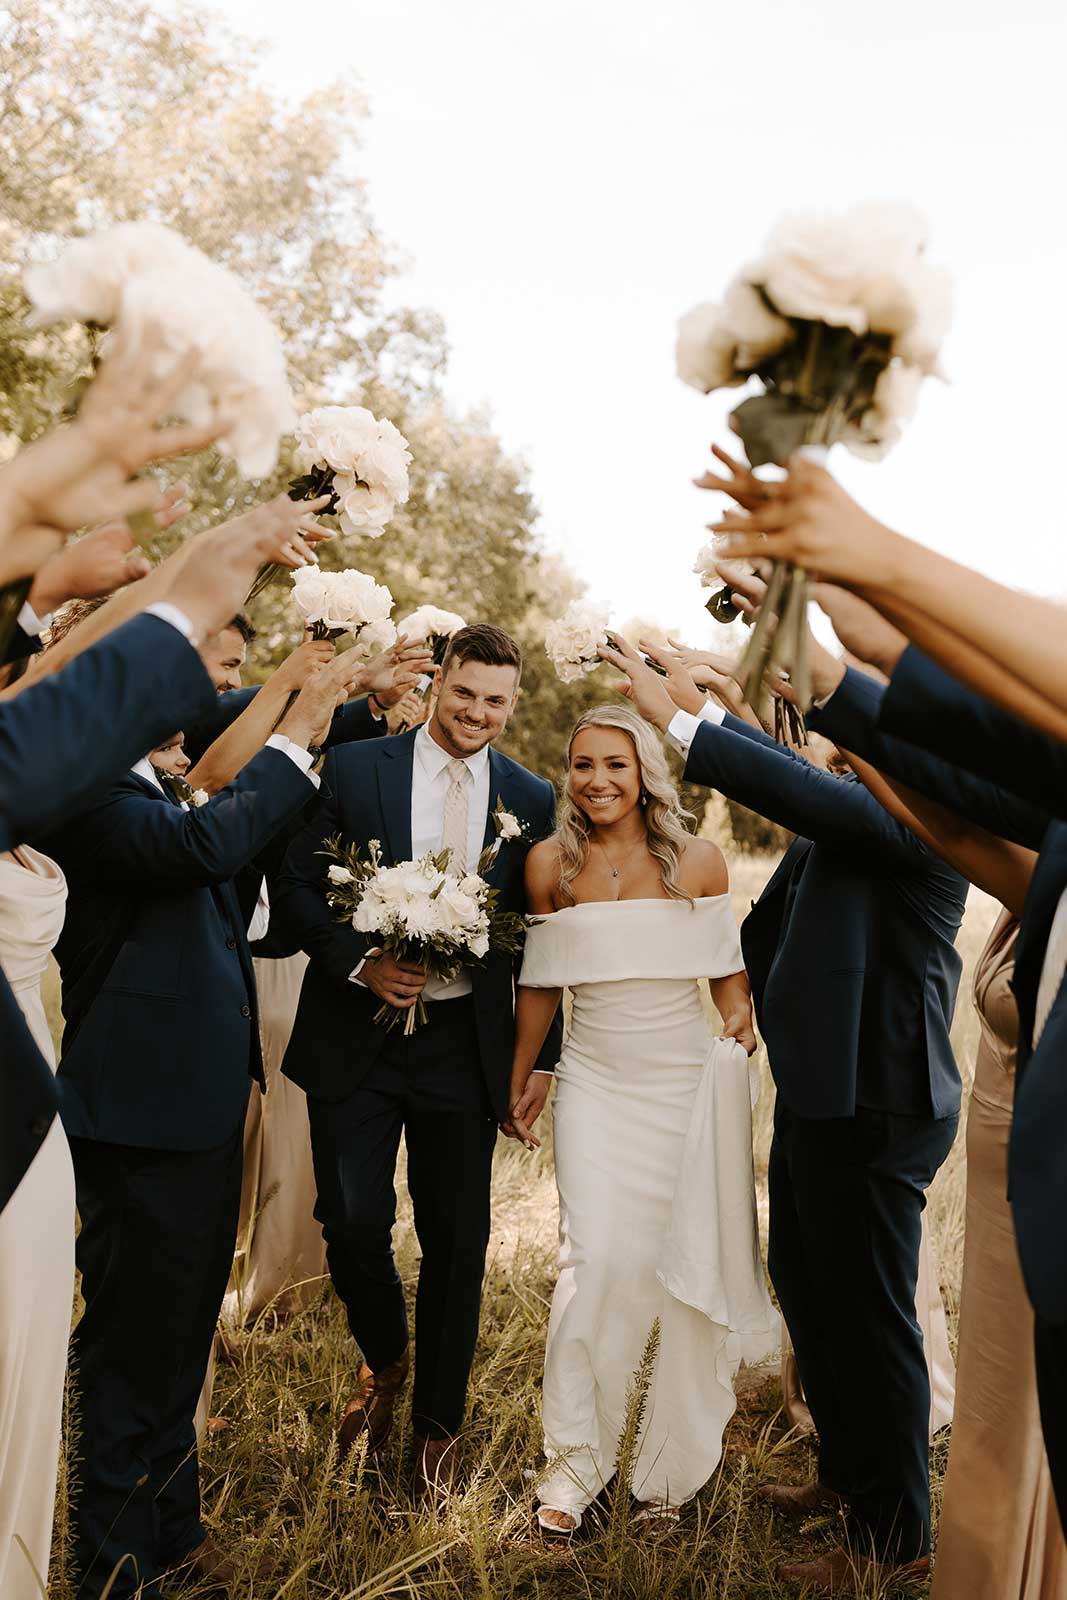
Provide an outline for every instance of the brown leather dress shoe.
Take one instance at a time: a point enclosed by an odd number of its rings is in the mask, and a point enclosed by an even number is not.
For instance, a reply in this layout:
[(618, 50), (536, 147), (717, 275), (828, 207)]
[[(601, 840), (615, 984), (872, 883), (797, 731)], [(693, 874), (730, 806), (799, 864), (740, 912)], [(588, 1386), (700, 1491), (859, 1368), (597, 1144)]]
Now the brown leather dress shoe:
[(782, 1515), (799, 1519), (822, 1515), (842, 1508), (846, 1502), (842, 1496), (817, 1482), (802, 1485), (768, 1484), (759, 1486), (757, 1495)]
[(207, 1585), (203, 1593), (228, 1594), (231, 1587), (237, 1585), (237, 1566), (209, 1534), (187, 1555), (167, 1569), (168, 1575), (172, 1575), (180, 1586)]
[(413, 1492), (417, 1500), (425, 1496), (442, 1502), (457, 1487), (459, 1472), (459, 1440), (455, 1437), (431, 1438), (415, 1433), (413, 1439), (415, 1456)]
[(406, 1350), (398, 1360), (383, 1367), (375, 1374), (365, 1363), (361, 1366), (358, 1376), (359, 1388), (355, 1396), (347, 1405), (338, 1430), (338, 1442), (342, 1459), (347, 1455), (361, 1435), (366, 1433), (368, 1437), (368, 1457), (377, 1454), (384, 1446), (391, 1432), (396, 1399), (406, 1379), (409, 1368), (409, 1357)]
[(928, 1556), (907, 1563), (897, 1564), (876, 1562), (869, 1558), (853, 1556), (843, 1548), (837, 1548), (825, 1556), (813, 1561), (778, 1565), (776, 1575), (780, 1581), (793, 1583), (810, 1593), (838, 1597), (855, 1596), (867, 1579), (875, 1579), (879, 1585), (884, 1585), (886, 1594), (894, 1592), (897, 1585), (923, 1581), (929, 1577), (931, 1564)]

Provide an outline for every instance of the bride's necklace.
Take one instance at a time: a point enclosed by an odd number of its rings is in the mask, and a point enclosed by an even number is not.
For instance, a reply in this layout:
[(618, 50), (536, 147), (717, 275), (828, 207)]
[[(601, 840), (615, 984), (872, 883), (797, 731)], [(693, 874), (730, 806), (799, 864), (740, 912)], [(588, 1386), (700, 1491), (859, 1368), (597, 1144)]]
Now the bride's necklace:
[(616, 886), (621, 890), (621, 872), (628, 864), (633, 855), (640, 846), (646, 844), (646, 840), (643, 836), (633, 844), (627, 852), (620, 867), (615, 866), (608, 851), (604, 845), (597, 837), (592, 841), (601, 849)]

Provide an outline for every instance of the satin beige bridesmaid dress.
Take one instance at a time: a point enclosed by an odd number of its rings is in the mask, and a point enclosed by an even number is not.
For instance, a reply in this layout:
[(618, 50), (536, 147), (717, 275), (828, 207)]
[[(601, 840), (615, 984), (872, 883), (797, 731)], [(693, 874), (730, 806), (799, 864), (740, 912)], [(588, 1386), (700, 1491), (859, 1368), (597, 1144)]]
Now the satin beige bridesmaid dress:
[(1012, 1115), (1018, 1015), (1010, 986), (1019, 922), (1003, 912), (976, 967), (973, 995), (982, 1030), (967, 1124), (966, 1227), (958, 1345), (959, 1357), (956, 1406), (943, 1498), (931, 1600), (1067, 1600), (1067, 1553), (1053, 1495), (1039, 1420), (1033, 1348), (1033, 1313), (1024, 1290), (1007, 1193), (1007, 1148)]
[[(59, 1457), (64, 1384), (74, 1291), (75, 1188), (69, 1148), (58, 1116), (0, 1218), (0, 1595), (5, 1600), (39, 1600), (47, 1579)], [(55, 862), (24, 846), (15, 852), (0, 854), (0, 961), (37, 1045), (53, 1069), (56, 1061), (39, 984), (63, 924), (67, 884)]]

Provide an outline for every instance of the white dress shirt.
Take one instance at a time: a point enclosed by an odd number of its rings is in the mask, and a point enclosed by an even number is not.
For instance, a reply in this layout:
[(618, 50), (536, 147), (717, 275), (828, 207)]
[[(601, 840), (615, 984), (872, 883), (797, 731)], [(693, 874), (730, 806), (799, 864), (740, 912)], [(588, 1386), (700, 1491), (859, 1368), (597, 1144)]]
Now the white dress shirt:
[[(445, 801), (450, 781), (447, 768), (453, 759), (433, 738), (427, 723), (419, 727), (414, 743), (411, 801), (411, 833), (413, 858), (441, 850)], [(469, 871), (475, 868), (483, 848), (490, 798), (490, 775), (489, 752), (487, 747), (463, 760), (469, 775), (467, 782), (468, 821), (468, 857), (464, 863), (452, 862), (453, 867)], [(472, 984), (469, 970), (464, 968), (452, 983), (430, 978), (422, 992), (423, 1000), (430, 1001), (458, 998), (471, 992)], [(361, 962), (349, 977), (360, 983)]]
[[(320, 778), (310, 770), (314, 759), (307, 750), (295, 744), (284, 735), (274, 734), (266, 742), (266, 746), (280, 750), (305, 774), (316, 789), (320, 786)], [(265, 937), (269, 927), (270, 909), (266, 880), (261, 879), (256, 905), (247, 930), (247, 937), (250, 943)], [(154, 767), (147, 756), (137, 762), (131, 770), (136, 775), (148, 781), (166, 795), (165, 790)], [(187, 802), (180, 800), (179, 805), (184, 812), (190, 810)]]
[(1067, 970), (1067, 889), (1065, 889), (1058, 903), (1050, 930), (1041, 972), (1036, 1000), (1033, 1033), (1033, 1047), (1036, 1049)]
[(707, 722), (717, 725), (723, 722), (726, 714), (724, 710), (710, 701), (706, 701), (698, 716), (681, 709), (676, 712), (667, 730), (667, 735), (683, 757), (687, 757), (695, 735), (702, 722)]
[(37, 637), (51, 626), (52, 616), (48, 613), (43, 617), (39, 617), (27, 600), (22, 606), (17, 618), (17, 622), (23, 633), (30, 637)]

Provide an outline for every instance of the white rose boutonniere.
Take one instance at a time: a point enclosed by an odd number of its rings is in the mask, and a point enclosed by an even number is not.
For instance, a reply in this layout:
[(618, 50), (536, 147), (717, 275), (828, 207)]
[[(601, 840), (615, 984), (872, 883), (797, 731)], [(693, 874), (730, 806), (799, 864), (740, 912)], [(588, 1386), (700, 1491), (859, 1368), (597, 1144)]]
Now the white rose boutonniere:
[(202, 789), (196, 789), (191, 792), (190, 805), (195, 808), (200, 808), (208, 803), (209, 796), (206, 790)]

